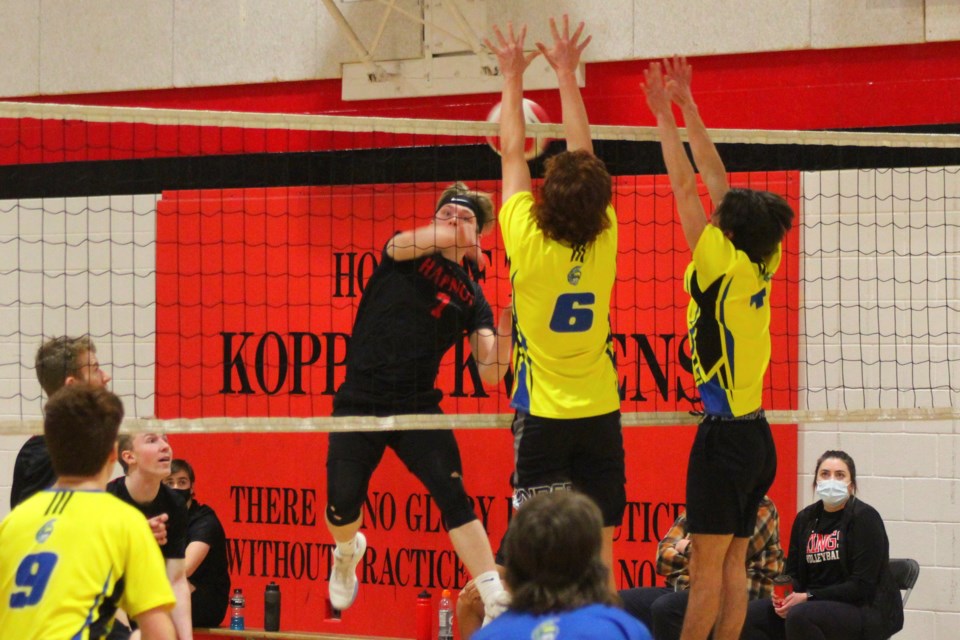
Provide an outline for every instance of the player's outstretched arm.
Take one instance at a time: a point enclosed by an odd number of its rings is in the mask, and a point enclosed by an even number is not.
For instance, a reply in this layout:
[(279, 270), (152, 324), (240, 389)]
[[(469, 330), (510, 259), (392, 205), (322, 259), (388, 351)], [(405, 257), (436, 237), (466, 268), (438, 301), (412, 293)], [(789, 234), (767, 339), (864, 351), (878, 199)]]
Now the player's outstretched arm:
[(480, 329), (470, 334), (471, 351), (474, 355), (481, 378), (486, 384), (495, 385), (499, 383), (507, 373), (511, 361), (512, 339), (512, 305), (508, 305), (501, 309), (498, 327), (493, 331), (487, 328)]
[(185, 571), (185, 559), (170, 559), (165, 560), (167, 575), (176, 599), (174, 607), (171, 613), (178, 640), (193, 640), (192, 627), (191, 595)]
[(676, 57), (663, 60), (666, 73), (666, 89), (672, 100), (681, 110), (695, 164), (707, 188), (715, 208), (730, 188), (725, 166), (701, 118), (691, 90), (692, 68), (687, 62), (685, 57)]
[(527, 26), (522, 26), (519, 33), (515, 33), (512, 23), (509, 23), (506, 36), (497, 25), (493, 27), (496, 43), (488, 39), (484, 40), (485, 45), (496, 54), (501, 74), (504, 79), (501, 101), (500, 122), (500, 144), (502, 175), (502, 197), (504, 202), (516, 193), (531, 190), (531, 175), (524, 155), (525, 137), (525, 123), (522, 104), (523, 84), (523, 73), (539, 52), (524, 53), (523, 47)]
[(583, 150), (593, 153), (593, 148), (587, 113), (576, 78), (576, 72), (580, 62), (581, 54), (591, 41), (592, 36), (587, 36), (581, 41), (585, 23), (580, 22), (573, 34), (570, 34), (569, 17), (564, 13), (562, 20), (562, 31), (558, 29), (554, 18), (549, 19), (553, 43), (549, 48), (543, 43), (537, 41), (536, 46), (548, 61), (557, 75), (562, 108), (562, 116), (568, 151)]
[(480, 236), (474, 226), (463, 224), (454, 226), (445, 224), (433, 223), (397, 234), (387, 243), (386, 252), (396, 262), (416, 259), (425, 255), (440, 253), (452, 249), (456, 251), (455, 261), (459, 262), (465, 257), (473, 261), (482, 269), (486, 267), (486, 260), (481, 247)]
[(706, 226), (706, 215), (699, 197), (695, 173), (683, 146), (672, 110), (671, 101), (666, 89), (660, 63), (652, 62), (644, 73), (645, 80), (642, 85), (649, 108), (656, 118), (662, 151), (670, 182), (676, 199), (679, 216), (686, 240), (692, 252)]
[(170, 614), (167, 608), (163, 607), (158, 607), (139, 614), (135, 619), (139, 628), (140, 636), (141, 640), (176, 640), (177, 636)]

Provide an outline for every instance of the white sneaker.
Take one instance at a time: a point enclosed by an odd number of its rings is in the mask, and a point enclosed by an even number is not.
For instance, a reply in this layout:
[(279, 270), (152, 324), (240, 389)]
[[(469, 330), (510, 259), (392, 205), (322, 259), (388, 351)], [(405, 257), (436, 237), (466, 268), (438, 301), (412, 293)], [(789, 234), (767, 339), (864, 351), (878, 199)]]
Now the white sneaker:
[(510, 594), (505, 589), (496, 594), (490, 603), (485, 605), (485, 615), (482, 626), (486, 626), (496, 618), (507, 610), (511, 602)]
[(350, 607), (355, 600), (358, 592), (359, 584), (356, 574), (356, 568), (363, 556), (367, 547), (365, 535), (358, 531), (355, 541), (355, 552), (350, 556), (342, 556), (335, 547), (334, 552), (334, 560), (329, 579), (329, 596), (332, 608), (342, 611)]

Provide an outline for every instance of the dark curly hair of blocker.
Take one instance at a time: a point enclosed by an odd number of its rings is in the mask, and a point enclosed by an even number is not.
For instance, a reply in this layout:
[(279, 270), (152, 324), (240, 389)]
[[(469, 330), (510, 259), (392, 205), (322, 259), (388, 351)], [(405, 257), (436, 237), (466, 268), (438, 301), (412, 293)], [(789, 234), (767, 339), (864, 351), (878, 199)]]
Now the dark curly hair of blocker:
[(746, 253), (752, 262), (763, 263), (773, 254), (784, 236), (792, 227), (794, 213), (787, 202), (780, 196), (770, 192), (741, 188), (733, 188), (728, 191), (719, 204), (713, 214), (713, 223), (730, 238), (736, 248)]
[(571, 610), (597, 603), (620, 607), (619, 599), (609, 590), (608, 571), (601, 558), (603, 520), (599, 508), (588, 496), (572, 491), (556, 491), (537, 495), (523, 504), (512, 519), (504, 544), (506, 570), (505, 579), (512, 596), (511, 609), (536, 615)]
[(547, 159), (544, 180), (540, 189), (540, 198), (533, 210), (533, 216), (538, 226), (547, 238), (572, 246), (588, 244), (612, 224), (605, 211), (612, 199), (612, 180), (603, 162), (590, 153), (582, 150), (561, 153)]

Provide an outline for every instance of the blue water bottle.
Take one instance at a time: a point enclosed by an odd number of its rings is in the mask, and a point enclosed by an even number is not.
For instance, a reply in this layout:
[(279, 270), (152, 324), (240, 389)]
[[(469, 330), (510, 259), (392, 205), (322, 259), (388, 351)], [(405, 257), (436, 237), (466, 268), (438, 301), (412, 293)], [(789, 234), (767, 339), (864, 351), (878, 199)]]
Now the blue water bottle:
[(236, 587), (230, 600), (231, 611), (230, 624), (230, 630), (245, 630), (244, 612), (245, 604), (245, 599), (241, 589)]

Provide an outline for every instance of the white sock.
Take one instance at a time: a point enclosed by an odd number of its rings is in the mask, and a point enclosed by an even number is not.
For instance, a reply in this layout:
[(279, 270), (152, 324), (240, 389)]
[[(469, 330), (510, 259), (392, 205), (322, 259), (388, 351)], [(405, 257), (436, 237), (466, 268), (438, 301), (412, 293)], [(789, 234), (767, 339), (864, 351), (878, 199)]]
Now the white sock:
[(482, 600), (485, 605), (493, 603), (496, 594), (504, 590), (498, 571), (492, 570), (483, 573), (477, 576), (474, 581)]
[(341, 557), (352, 557), (356, 550), (356, 535), (346, 542), (336, 542), (336, 550)]

